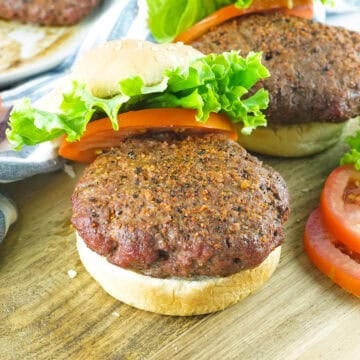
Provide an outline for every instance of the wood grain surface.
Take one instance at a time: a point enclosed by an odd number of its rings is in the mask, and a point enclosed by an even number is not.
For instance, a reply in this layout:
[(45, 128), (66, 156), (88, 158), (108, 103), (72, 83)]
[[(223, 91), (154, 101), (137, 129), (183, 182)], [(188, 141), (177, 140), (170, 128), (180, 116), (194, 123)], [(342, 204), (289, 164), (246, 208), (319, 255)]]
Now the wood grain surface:
[[(283, 160), (264, 157), (263, 161), (278, 170), (286, 180), (290, 189), (292, 214), (286, 225), (287, 237), (278, 269), (263, 289), (240, 303), (223, 311), (209, 315), (183, 318), (157, 315), (132, 308), (111, 298), (90, 277), (81, 264), (76, 251), (74, 234), (70, 224), (70, 196), (75, 183), (84, 168), (80, 165), (75, 166), (76, 176), (75, 180), (62, 172), (36, 176), (25, 181), (1, 186), (16, 200), (20, 214), (19, 220), (11, 229), (0, 249), (0, 359), (215, 359), (360, 359), (360, 312), (359, 299), (345, 292), (320, 273), (309, 261), (303, 249), (303, 234), (306, 218), (317, 205), (321, 188), (326, 177), (336, 165), (345, 148), (341, 144), (319, 155), (304, 159)], [(76, 270), (76, 278), (69, 278), (68, 270)]]

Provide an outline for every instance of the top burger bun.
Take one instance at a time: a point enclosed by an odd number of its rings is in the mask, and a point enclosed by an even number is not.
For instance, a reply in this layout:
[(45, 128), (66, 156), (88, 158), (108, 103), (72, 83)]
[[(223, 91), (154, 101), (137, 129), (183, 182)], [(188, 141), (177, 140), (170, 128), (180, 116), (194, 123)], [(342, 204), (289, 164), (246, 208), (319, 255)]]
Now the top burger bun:
[[(92, 95), (102, 98), (106, 98), (119, 94), (119, 82), (124, 79), (134, 76), (141, 76), (147, 86), (149, 86), (160, 83), (164, 78), (164, 71), (168, 69), (182, 68), (186, 67), (189, 63), (197, 58), (204, 56), (202, 53), (190, 46), (184, 45), (180, 43), (174, 44), (166, 44), (156, 45), (147, 41), (139, 40), (123, 39), (125, 40), (115, 40), (104, 43), (88, 51), (77, 61), (68, 77), (60, 81), (52, 92), (38, 100), (36, 104), (37, 108), (51, 112), (58, 112), (62, 100), (63, 94), (66, 90), (70, 82), (74, 80), (85, 83)], [(121, 66), (118, 65), (121, 60)]]
[[(86, 83), (92, 94), (98, 97), (109, 97), (119, 93), (119, 81), (137, 75), (142, 77), (146, 85), (148, 86), (160, 83), (164, 78), (164, 71), (170, 69), (183, 68), (196, 59), (204, 55), (190, 46), (184, 45), (180, 43), (176, 44), (168, 44), (156, 45), (147, 41), (137, 40), (115, 40), (104, 44), (91, 50), (87, 53), (75, 64), (71, 78)], [(118, 65), (121, 60), (121, 66)]]

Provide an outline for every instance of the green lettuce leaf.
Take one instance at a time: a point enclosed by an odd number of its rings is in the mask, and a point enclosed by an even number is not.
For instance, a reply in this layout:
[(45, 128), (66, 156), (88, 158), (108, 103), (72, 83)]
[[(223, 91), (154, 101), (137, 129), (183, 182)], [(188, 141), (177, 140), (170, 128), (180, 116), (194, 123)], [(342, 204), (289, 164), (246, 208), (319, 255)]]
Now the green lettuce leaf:
[(172, 70), (165, 73), (168, 78), (168, 90), (162, 94), (158, 94), (143, 100), (142, 107), (179, 107), (197, 109), (197, 121), (206, 121), (211, 112), (226, 114), (233, 123), (242, 123), (242, 132), (247, 135), (258, 126), (266, 126), (266, 120), (262, 111), (267, 108), (269, 100), (268, 92), (263, 89), (258, 90), (255, 94), (243, 98), (252, 86), (260, 80), (269, 76), (269, 72), (261, 63), (261, 53), (250, 53), (246, 58), (242, 58), (236, 51), (217, 55), (211, 54), (194, 62), (185, 72), (178, 69)]
[(85, 85), (74, 81), (69, 92), (63, 94), (63, 100), (60, 107), (61, 112), (54, 113), (34, 108), (28, 99), (23, 99), (15, 105), (10, 115), (9, 128), (6, 132), (7, 137), (10, 143), (14, 145), (15, 149), (19, 149), (25, 145), (33, 145), (54, 139), (62, 135), (66, 135), (69, 142), (79, 140), (81, 136), (84, 132), (88, 123), (92, 118), (96, 111), (104, 112), (110, 119), (113, 125), (114, 129), (118, 129), (117, 115), (121, 107), (129, 98), (127, 95), (118, 95), (110, 99), (102, 99), (91, 95), (86, 89)]
[(59, 113), (52, 113), (34, 108), (27, 99), (17, 104), (10, 115), (10, 127), (7, 132), (8, 139), (18, 149), (25, 145), (32, 145), (57, 138), (64, 134), (69, 142), (78, 140), (84, 132), (89, 121), (95, 117), (102, 116), (109, 117), (114, 129), (118, 130), (117, 114), (122, 112), (147, 108), (172, 107), (178, 107), (197, 110), (196, 120), (205, 122), (211, 112), (226, 114), (234, 123), (241, 123), (243, 133), (248, 134), (256, 127), (266, 125), (266, 120), (262, 111), (267, 108), (269, 99), (267, 91), (261, 89), (254, 93), (248, 93), (254, 84), (260, 80), (269, 76), (269, 72), (261, 63), (261, 53), (251, 53), (245, 58), (241, 57), (236, 51), (218, 55), (212, 54), (198, 59), (192, 62), (186, 70), (176, 69), (165, 71), (163, 81), (148, 87), (140, 76), (135, 76), (119, 82), (119, 95), (106, 99), (99, 98), (91, 95), (84, 84), (73, 81), (70, 90), (64, 93)]
[[(66, 117), (61, 114), (57, 114), (39, 110), (33, 107), (28, 99), (23, 99), (21, 102), (17, 103), (11, 113), (10, 124), (11, 129), (7, 129), (6, 133), (9, 141), (14, 145), (16, 149), (20, 149), (24, 145), (34, 145), (45, 141), (54, 139), (60, 136), (65, 132), (67, 133), (69, 138), (75, 138), (79, 132), (67, 124)], [(76, 127), (77, 121), (75, 120), (74, 128)]]
[[(350, 146), (350, 150), (343, 156), (340, 162), (342, 165), (345, 164), (352, 164), (354, 165), (356, 169), (360, 171), (360, 130), (356, 132), (354, 136), (350, 136), (345, 139), (345, 142)], [(360, 117), (359, 120), (360, 122)]]
[[(190, 27), (197, 22), (222, 7), (228, 5), (232, 4), (236, 1), (228, 0), (147, 0), (148, 9), (149, 27), (152, 34), (158, 42), (170, 42), (179, 34)], [(252, 1), (240, 1), (246, 3)]]
[[(239, 8), (247, 8), (252, 4), (253, 0), (169, 0), (147, 0), (148, 9), (149, 27), (154, 38), (159, 42), (170, 42), (178, 35), (202, 19), (206, 17), (222, 7), (233, 4)], [(333, 0), (321, 0), (322, 4), (329, 3), (333, 3)], [(292, 2), (289, 0), (289, 5)]]

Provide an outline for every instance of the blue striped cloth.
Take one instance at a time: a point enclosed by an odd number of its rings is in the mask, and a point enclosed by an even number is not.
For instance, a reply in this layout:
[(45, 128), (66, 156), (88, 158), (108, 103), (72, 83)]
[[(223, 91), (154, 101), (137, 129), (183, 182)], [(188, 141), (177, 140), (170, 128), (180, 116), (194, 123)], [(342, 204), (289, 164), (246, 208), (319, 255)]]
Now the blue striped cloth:
[[(107, 40), (126, 38), (131, 38), (153, 40), (146, 26), (146, 18), (147, 12), (145, 0), (109, 0), (104, 3), (102, 12), (92, 26), (87, 35), (78, 48), (59, 66), (46, 73), (28, 80), (22, 84), (0, 94), (4, 106), (10, 109), (15, 101), (23, 97), (28, 97), (34, 102), (50, 91), (54, 86), (69, 70), (76, 59), (87, 50)], [(56, 156), (56, 144), (46, 143), (31, 147), (24, 147), (20, 152), (12, 151), (4, 136), (8, 117), (8, 112), (0, 113), (0, 183), (22, 180), (36, 174), (50, 172), (64, 168), (64, 161)], [(17, 218), (16, 205), (8, 198), (0, 193), (0, 243), (4, 237), (9, 227)], [(331, 16), (326, 20), (330, 23), (346, 26), (354, 30), (360, 31), (359, 24), (360, 12), (355, 11), (345, 14), (341, 14), (341, 8), (331, 9)], [(353, 5), (360, 9), (360, 0), (353, 1)], [(324, 20), (321, 10), (318, 14), (318, 20)]]

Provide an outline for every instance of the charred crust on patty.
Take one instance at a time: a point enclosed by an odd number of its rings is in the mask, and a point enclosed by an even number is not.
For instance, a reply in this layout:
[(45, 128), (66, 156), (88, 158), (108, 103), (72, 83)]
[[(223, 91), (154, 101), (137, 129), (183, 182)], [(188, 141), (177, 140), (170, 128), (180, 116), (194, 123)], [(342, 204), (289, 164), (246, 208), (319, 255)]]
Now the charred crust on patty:
[(163, 133), (129, 138), (115, 148), (97, 158), (85, 171), (72, 196), (73, 208), (72, 223), (89, 248), (120, 267), (156, 277), (226, 276), (242, 270), (257, 267), (284, 239), (283, 222), (287, 219), (289, 212), (289, 199), (285, 183), (279, 174), (249, 154), (237, 143), (220, 134), (193, 136), (171, 133)]

